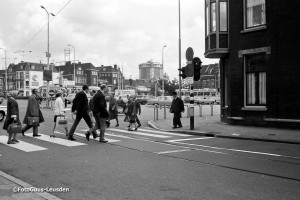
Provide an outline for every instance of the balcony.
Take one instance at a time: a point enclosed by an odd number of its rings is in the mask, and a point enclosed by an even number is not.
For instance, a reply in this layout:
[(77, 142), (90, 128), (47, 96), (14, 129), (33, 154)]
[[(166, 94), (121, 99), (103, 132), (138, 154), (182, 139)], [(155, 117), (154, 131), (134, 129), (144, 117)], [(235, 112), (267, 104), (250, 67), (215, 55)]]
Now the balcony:
[(206, 58), (220, 58), (224, 57), (229, 53), (228, 36), (228, 0), (206, 0), (205, 11), (205, 26), (206, 30), (205, 47), (205, 53), (204, 53)]

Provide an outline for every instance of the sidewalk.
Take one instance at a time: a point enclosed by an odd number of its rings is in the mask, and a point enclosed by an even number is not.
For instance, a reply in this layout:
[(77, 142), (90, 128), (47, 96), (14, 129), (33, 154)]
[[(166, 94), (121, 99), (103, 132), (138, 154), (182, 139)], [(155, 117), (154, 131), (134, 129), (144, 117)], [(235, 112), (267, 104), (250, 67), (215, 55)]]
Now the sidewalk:
[(26, 193), (18, 192), (14, 192), (15, 190), (33, 187), (35, 187), (14, 177), (7, 174), (2, 171), (0, 171), (0, 199), (3, 200), (62, 200), (50, 194), (45, 192), (41, 193), (30, 192)]
[(173, 123), (173, 119), (161, 119), (157, 121), (150, 120), (147, 124), (156, 129), (164, 131), (169, 131), (181, 133), (186, 134), (190, 134), (202, 136), (217, 137), (237, 139), (254, 140), (271, 142), (275, 142), (295, 144), (300, 144), (300, 130), (292, 129), (275, 128), (265, 127), (243, 126), (233, 125), (229, 125), (221, 122), (219, 116), (210, 116), (200, 117), (194, 116), (194, 130), (190, 130), (190, 118), (181, 118), (181, 120), (183, 127), (174, 129), (172, 127)]

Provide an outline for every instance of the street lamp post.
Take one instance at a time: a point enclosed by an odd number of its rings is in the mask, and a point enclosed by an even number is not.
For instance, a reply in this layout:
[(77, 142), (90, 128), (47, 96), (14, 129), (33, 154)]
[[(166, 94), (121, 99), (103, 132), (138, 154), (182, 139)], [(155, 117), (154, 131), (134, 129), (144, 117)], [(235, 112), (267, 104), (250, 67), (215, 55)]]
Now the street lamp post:
[(163, 55), (164, 49), (166, 46), (165, 44), (162, 49), (162, 70), (163, 74), (162, 85), (162, 96), (164, 96), (164, 80), (165, 82), (164, 73), (164, 56)]
[[(179, 8), (179, 69), (181, 69), (181, 30), (180, 15), (180, 0), (178, 0)], [(179, 76), (179, 96), (181, 99), (181, 76)]]
[(1, 48), (0, 49), (2, 49), (5, 53), (5, 98), (7, 98), (7, 54), (5, 49)]
[(75, 47), (73, 45), (69, 44), (67, 45), (73, 47), (74, 51), (74, 77), (73, 75), (74, 79), (74, 84), (76, 87), (75, 75), (76, 71), (75, 66)]
[[(48, 29), (47, 34), (47, 50), (46, 54), (47, 60), (47, 70), (50, 70), (49, 61), (49, 60), (51, 56), (49, 48), (50, 48), (49, 41), (49, 15), (51, 14), (52, 16), (56, 16), (52, 13), (49, 13), (45, 7), (41, 5), (41, 8), (45, 10), (47, 14), (48, 19), (47, 28)], [(47, 80), (47, 107), (49, 107), (49, 80)], [(53, 80), (52, 75), (51, 73), (51, 78), (53, 82)], [(53, 74), (53, 71), (52, 72)]]

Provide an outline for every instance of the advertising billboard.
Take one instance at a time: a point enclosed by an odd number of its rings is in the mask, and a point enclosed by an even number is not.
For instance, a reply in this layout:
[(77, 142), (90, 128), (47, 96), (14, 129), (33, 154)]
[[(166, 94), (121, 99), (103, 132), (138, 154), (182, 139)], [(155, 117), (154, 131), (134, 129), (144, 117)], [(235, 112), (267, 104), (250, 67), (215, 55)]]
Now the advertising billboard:
[(37, 89), (41, 86), (43, 86), (43, 72), (39, 71), (29, 71), (29, 85), (30, 89), (35, 89), (33, 88)]

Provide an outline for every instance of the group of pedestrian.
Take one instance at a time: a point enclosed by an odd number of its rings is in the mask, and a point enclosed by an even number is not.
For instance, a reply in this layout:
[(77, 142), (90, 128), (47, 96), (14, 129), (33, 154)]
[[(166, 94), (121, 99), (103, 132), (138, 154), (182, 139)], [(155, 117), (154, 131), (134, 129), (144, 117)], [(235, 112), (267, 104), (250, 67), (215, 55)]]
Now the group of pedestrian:
[[(26, 113), (24, 118), (23, 123), (26, 124), (21, 130), (22, 135), (25, 136), (25, 132), (31, 128), (33, 128), (33, 137), (37, 137), (42, 136), (38, 134), (38, 127), (40, 123), (44, 122), (44, 118), (41, 111), (40, 110), (40, 104), (41, 98), (38, 94), (38, 91), (35, 89), (32, 90), (32, 95), (29, 97), (28, 102)], [(6, 119), (4, 123), (3, 129), (8, 131), (8, 144), (15, 144), (19, 142), (20, 141), (16, 139), (16, 133), (10, 132), (9, 130), (11, 125), (15, 124), (21, 128), (21, 124), (19, 114), (19, 109), (17, 101), (13, 98), (11, 93), (8, 92), (7, 95), (8, 98), (7, 103), (7, 114)]]

